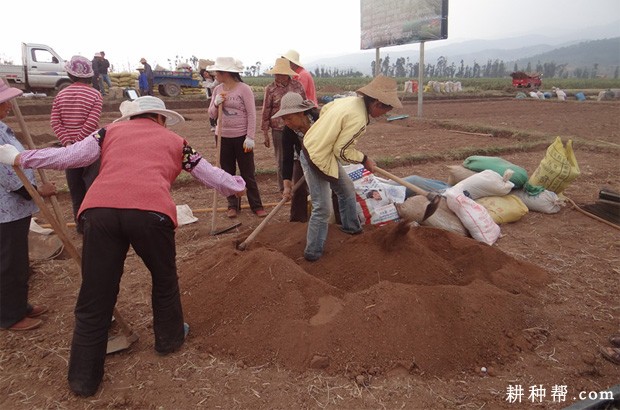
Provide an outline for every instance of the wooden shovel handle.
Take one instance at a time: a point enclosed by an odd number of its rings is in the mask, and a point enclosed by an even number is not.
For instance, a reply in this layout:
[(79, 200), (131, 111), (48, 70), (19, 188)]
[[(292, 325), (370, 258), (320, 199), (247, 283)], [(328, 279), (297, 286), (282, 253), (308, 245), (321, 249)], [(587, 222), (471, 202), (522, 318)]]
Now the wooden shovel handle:
[[(23, 135), (25, 139), (25, 144), (28, 149), (35, 149), (36, 147), (28, 129), (16, 99), (12, 99), (11, 102), (13, 112), (18, 120)], [(62, 214), (59, 204), (55, 195), (49, 197), (50, 201), (55, 214), (58, 221), (63, 221)], [(49, 182), (49, 181), (45, 172), (43, 169), (37, 169), (42, 182), (45, 183)], [(66, 236), (67, 232), (66, 227), (61, 224), (61, 228)], [(3, 78), (7, 84), (6, 78)]]
[[(279, 210), (287, 201), (284, 197), (272, 210), (265, 218), (249, 236), (242, 242), (236, 248), (240, 250), (245, 250), (254, 240), (256, 236), (260, 233), (270, 220), (276, 215)], [(295, 192), (305, 181), (304, 175), (295, 183), (296, 184), (292, 187), (291, 194)]]
[(374, 172), (387, 178), (407, 188), (420, 195), (428, 197), (430, 193), (427, 191), (410, 183), (405, 180), (394, 175), (387, 171), (382, 169), (376, 166), (374, 168)]
[[(222, 114), (223, 116), (223, 102), (218, 107), (218, 114), (216, 132), (216, 154), (214, 166), (219, 168), (220, 164), (221, 142)], [(217, 199), (218, 193), (214, 188), (213, 197), (212, 207), (213, 213), (212, 211), (211, 231), (214, 232), (216, 227), (217, 203)]]

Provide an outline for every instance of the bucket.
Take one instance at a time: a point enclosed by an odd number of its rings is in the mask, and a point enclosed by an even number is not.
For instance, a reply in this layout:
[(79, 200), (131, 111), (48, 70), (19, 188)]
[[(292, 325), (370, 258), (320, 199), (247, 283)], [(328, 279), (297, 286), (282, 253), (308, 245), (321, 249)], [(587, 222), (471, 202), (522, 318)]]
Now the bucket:
[(576, 99), (579, 101), (585, 101), (586, 99), (585, 94), (583, 92), (579, 92), (575, 94)]

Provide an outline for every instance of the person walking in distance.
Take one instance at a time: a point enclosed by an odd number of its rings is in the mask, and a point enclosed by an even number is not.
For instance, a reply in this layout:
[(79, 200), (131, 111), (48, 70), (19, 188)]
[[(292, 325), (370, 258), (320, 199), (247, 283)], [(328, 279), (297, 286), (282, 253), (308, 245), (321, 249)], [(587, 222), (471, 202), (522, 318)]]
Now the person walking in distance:
[(101, 50), (100, 55), (101, 55), (99, 67), (99, 85), (100, 91), (102, 95), (106, 95), (105, 90), (105, 84), (107, 84), (109, 90), (112, 86), (109, 74), (110, 63), (105, 57), (105, 52)]
[(142, 63), (144, 67), (144, 72), (146, 76), (148, 88), (147, 86), (147, 94), (152, 96), (153, 94), (154, 80), (154, 76), (153, 71), (150, 65), (145, 58), (141, 58), (139, 63)]

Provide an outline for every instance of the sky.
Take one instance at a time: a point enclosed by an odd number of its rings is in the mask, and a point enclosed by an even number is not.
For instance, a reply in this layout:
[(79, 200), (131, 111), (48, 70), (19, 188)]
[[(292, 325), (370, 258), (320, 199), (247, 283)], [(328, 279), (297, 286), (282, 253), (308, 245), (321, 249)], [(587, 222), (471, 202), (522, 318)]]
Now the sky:
[[(158, 64), (168, 69), (177, 59), (184, 61), (194, 56), (212, 60), (219, 56), (233, 56), (248, 66), (261, 62), (262, 71), (275, 63), (275, 59), (290, 49), (298, 50), (302, 64), (321, 58), (360, 52), (360, 0), (312, 0), (305, 2), (293, 2), (289, 0), (238, 0), (234, 2), (185, 0), (178, 3), (164, 2), (162, 6), (155, 6), (156, 2), (107, 0), (103, 2), (28, 0), (28, 16), (25, 8), (3, 8), (2, 15), (10, 10), (10, 17), (3, 19), (4, 36), (0, 36), (0, 59), (12, 59), (17, 65), (21, 62), (21, 42), (42, 43), (50, 46), (65, 59), (77, 54), (92, 58), (95, 52), (103, 50), (116, 71), (134, 70), (143, 56), (154, 67)], [(426, 42), (425, 49), (471, 39), (492, 39), (539, 33), (553, 36), (553, 32), (619, 21), (620, 0), (449, 0), (448, 39)], [(412, 45), (382, 48), (381, 53), (386, 51), (420, 47)]]

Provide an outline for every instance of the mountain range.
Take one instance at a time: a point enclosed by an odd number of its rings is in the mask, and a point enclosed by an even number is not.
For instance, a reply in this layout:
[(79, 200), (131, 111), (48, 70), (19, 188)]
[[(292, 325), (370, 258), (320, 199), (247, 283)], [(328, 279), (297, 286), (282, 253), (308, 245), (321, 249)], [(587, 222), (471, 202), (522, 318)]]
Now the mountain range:
[[(494, 60), (502, 60), (510, 71), (516, 62), (519, 68), (525, 68), (529, 61), (534, 68), (538, 62), (553, 62), (575, 68), (590, 68), (594, 64), (598, 64), (598, 74), (612, 76), (620, 63), (620, 20), (610, 24), (569, 30), (562, 33), (557, 32), (552, 36), (537, 34), (531, 34), (515, 37), (487, 40), (468, 40), (462, 41), (442, 40), (425, 43), (424, 60), (426, 64), (436, 64), (438, 58), (444, 56), (448, 61), (448, 65), (454, 62), (458, 67), (463, 60), (465, 65), (472, 65), (476, 62), (481, 65)], [(371, 75), (371, 63), (375, 60), (376, 54), (375, 50), (365, 50), (360, 52), (334, 57), (325, 57), (306, 63), (305, 68), (313, 73), (318, 68), (360, 71), (365, 75)], [(419, 44), (410, 44), (405, 46), (391, 47), (380, 49), (380, 58), (389, 57), (392, 63), (402, 57), (415, 64), (419, 61)]]

